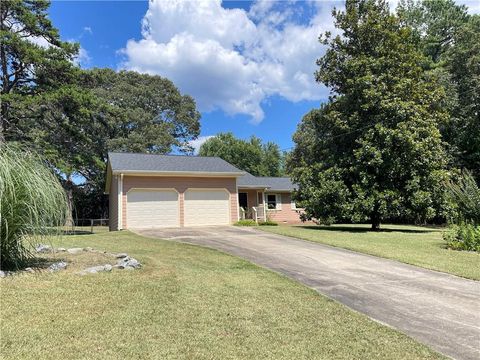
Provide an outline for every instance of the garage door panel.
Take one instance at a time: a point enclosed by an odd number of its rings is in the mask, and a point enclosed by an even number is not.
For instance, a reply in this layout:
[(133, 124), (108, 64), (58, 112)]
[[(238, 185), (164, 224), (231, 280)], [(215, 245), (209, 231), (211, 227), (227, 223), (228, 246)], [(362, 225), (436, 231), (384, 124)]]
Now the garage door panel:
[(136, 189), (128, 192), (127, 197), (127, 227), (132, 228), (171, 227), (175, 227), (180, 225), (179, 218), (179, 210), (178, 193), (173, 190), (146, 190)]
[(228, 192), (222, 189), (214, 190), (200, 190), (190, 189), (185, 192), (184, 199), (185, 226), (212, 225), (226, 225), (230, 224), (230, 197)]

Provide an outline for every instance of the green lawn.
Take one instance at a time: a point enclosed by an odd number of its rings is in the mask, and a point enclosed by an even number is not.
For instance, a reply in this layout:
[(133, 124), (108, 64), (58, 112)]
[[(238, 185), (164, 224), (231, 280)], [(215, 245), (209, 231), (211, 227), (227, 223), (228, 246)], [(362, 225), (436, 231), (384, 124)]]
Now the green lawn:
[(54, 274), (40, 273), (35, 275), (27, 274), (1, 279), (1, 359), (107, 359), (111, 358), (162, 359), (434, 359), (442, 357), (408, 337), (322, 296), (310, 289), (272, 272), (260, 268), (240, 259), (213, 250), (177, 243), (145, 238), (126, 232), (89, 235), (67, 236), (55, 241), (58, 246), (89, 246), (114, 252), (126, 252), (144, 263), (144, 269), (133, 271), (116, 271), (78, 277), (75, 272), (90, 261), (105, 261), (101, 254), (92, 260), (84, 254), (77, 256), (63, 255), (78, 263), (66, 271)]
[(399, 261), (430, 269), (441, 271), (468, 278), (480, 280), (480, 254), (471, 252), (450, 250), (445, 248), (445, 243), (442, 239), (442, 229), (396, 225), (382, 225), (383, 230), (379, 232), (369, 231), (370, 225), (359, 225), (305, 226), (294, 226), (280, 225), (282, 226), (259, 227), (260, 229), (274, 233), (317, 242)]

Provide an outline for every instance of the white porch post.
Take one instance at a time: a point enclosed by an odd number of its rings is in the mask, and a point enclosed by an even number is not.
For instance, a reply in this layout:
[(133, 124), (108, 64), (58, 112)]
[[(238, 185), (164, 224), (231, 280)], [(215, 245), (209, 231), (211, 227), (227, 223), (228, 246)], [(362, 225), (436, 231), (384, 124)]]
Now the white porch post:
[(267, 205), (265, 195), (265, 189), (262, 193), (263, 207), (264, 217), (264, 221), (267, 221), (267, 216), (266, 218), (267, 210)]
[(117, 197), (118, 205), (118, 230), (122, 230), (123, 228), (123, 174), (120, 174), (117, 178), (118, 180), (117, 193), (118, 199)]

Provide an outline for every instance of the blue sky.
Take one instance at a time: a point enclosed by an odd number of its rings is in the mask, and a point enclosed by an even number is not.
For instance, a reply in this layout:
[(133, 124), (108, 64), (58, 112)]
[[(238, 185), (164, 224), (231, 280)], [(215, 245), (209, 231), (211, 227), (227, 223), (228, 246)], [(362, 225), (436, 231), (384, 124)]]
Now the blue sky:
[[(54, 24), (60, 31), (61, 37), (66, 40), (71, 40), (80, 42), (82, 49), (80, 60), (82, 68), (99, 67), (109, 67), (114, 69), (127, 68), (151, 72), (150, 69), (139, 69), (134, 66), (125, 66), (124, 62), (129, 58), (124, 50), (129, 40), (137, 42), (143, 40), (142, 29), (142, 21), (149, 7), (149, 3), (145, 1), (53, 1), (50, 10), (50, 16)], [(255, 135), (267, 141), (273, 141), (279, 144), (282, 149), (290, 148), (292, 144), (291, 137), (302, 116), (311, 109), (319, 106), (321, 99), (313, 99), (308, 95), (303, 99), (287, 100), (280, 92), (272, 91), (257, 101), (263, 113), (260, 119), (254, 117), (255, 110), (230, 109), (226, 106), (222, 106), (222, 100), (208, 103), (208, 99), (202, 99), (202, 103), (199, 107), (202, 112), (201, 127), (201, 137), (210, 136), (222, 132), (231, 131), (237, 136), (244, 138)], [(253, 3), (249, 2), (224, 2), (220, 5), (226, 9), (243, 9), (245, 15), (250, 9)], [(176, 69), (169, 69), (168, 74), (162, 74), (161, 67), (156, 73), (171, 78), (171, 73)], [(308, 24), (308, 18), (302, 19), (295, 10), (297, 24), (304, 20)], [(179, 86), (183, 92), (189, 93), (196, 98), (195, 94), (188, 91)], [(313, 72), (309, 74), (313, 82)], [(239, 90), (249, 90), (248, 86)], [(217, 81), (221, 81), (221, 77), (216, 77)], [(246, 98), (247, 103), (251, 100)], [(197, 88), (203, 85), (199, 84)]]
[[(303, 115), (320, 105), (328, 96), (328, 89), (314, 81), (315, 62), (326, 50), (318, 41), (318, 36), (325, 31), (335, 31), (330, 13), (333, 7), (344, 7), (341, 0), (310, 1), (306, 2), (257, 0), (253, 2), (245, 1), (164, 1), (53, 1), (50, 10), (50, 17), (64, 40), (78, 41), (82, 47), (78, 61), (83, 68), (108, 67), (115, 69), (126, 69), (160, 75), (170, 79), (185, 93), (194, 97), (202, 114), (200, 139), (196, 142), (197, 146), (209, 136), (228, 131), (243, 139), (255, 135), (266, 141), (275, 141), (283, 150), (292, 147), (291, 137)], [(469, 4), (472, 12), (480, 11), (480, 0), (460, 0)], [(394, 7), (396, 0), (390, 5)]]

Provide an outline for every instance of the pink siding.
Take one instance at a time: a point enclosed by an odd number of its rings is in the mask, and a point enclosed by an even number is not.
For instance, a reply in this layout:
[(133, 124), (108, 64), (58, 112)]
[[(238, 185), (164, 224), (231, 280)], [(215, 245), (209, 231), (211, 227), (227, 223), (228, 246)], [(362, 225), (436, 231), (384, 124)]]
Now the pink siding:
[(291, 202), (291, 194), (287, 192), (283, 192), (279, 193), (276, 193), (281, 195), (281, 200), (282, 206), (281, 210), (267, 210), (267, 218), (273, 221), (280, 223), (300, 223), (301, 221), (299, 217), (299, 210), (292, 209)]
[(109, 196), (109, 230), (114, 231), (118, 230), (118, 181), (117, 176), (112, 175), (111, 180)]
[(238, 198), (235, 178), (192, 177), (173, 177), (151, 176), (136, 176), (124, 175), (123, 182), (122, 210), (123, 228), (128, 230), (128, 224), (126, 216), (127, 210), (127, 192), (133, 188), (171, 188), (176, 189), (179, 193), (180, 219), (180, 226), (184, 226), (184, 192), (189, 188), (213, 189), (218, 188), (226, 189), (230, 194), (231, 218), (232, 224), (238, 220), (238, 210), (237, 208)]

